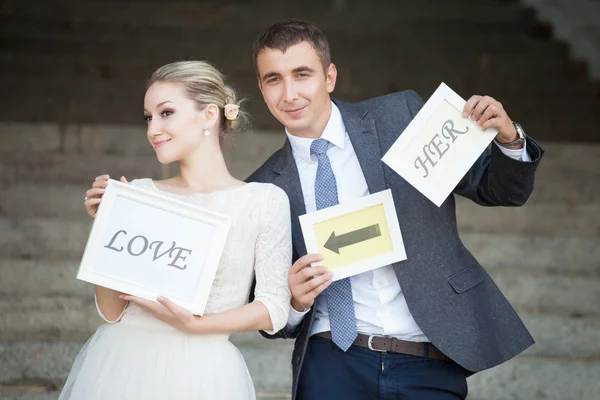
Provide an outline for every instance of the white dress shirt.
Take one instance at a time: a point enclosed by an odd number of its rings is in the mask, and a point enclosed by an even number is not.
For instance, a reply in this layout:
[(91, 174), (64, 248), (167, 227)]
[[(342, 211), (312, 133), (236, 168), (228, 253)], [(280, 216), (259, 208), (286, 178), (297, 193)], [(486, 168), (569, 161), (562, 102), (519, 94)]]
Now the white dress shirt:
[[(399, 339), (419, 342), (428, 341), (410, 313), (404, 296), (392, 265), (389, 265), (350, 277), (358, 332), (365, 334), (390, 335)], [(341, 204), (353, 201), (369, 194), (367, 183), (346, 129), (340, 111), (332, 101), (332, 114), (321, 136), (330, 142), (327, 153), (336, 179), (339, 203)], [(310, 147), (314, 139), (295, 137), (286, 130), (287, 136), (291, 144), (293, 155), (298, 171), (307, 214), (316, 211), (315, 192), (314, 188), (318, 164), (316, 155), (311, 154)], [(310, 335), (330, 330), (330, 326), (326, 295), (320, 295), (316, 301), (316, 315)], [(292, 329), (298, 326), (309, 309), (299, 312), (292, 308), (289, 315), (287, 327)], [(519, 160), (530, 161), (525, 149), (512, 150), (500, 147), (504, 154)]]

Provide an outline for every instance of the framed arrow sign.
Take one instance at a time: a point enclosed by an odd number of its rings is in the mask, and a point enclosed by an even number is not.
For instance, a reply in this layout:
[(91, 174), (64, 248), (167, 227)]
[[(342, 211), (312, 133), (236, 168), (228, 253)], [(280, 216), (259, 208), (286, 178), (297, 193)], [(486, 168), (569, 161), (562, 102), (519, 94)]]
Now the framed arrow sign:
[(321, 253), (324, 258), (322, 264), (333, 272), (333, 279), (337, 280), (407, 259), (391, 191), (387, 190), (361, 198), (355, 202), (342, 204), (300, 216), (300, 221), (304, 238), (308, 253)]

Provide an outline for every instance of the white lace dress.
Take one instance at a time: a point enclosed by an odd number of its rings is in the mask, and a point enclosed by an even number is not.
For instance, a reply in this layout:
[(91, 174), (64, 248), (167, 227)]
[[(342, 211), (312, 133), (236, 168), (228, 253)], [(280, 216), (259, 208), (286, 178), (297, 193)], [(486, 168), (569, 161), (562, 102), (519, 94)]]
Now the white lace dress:
[[(229, 335), (186, 334), (156, 319), (135, 305), (129, 304), (118, 319), (102, 325), (83, 347), (75, 361), (60, 398), (77, 400), (168, 399), (246, 400), (255, 398), (254, 388), (242, 355), (228, 339)], [(290, 294), (287, 282), (287, 272), (291, 262), (290, 210), (287, 197), (282, 190), (271, 184), (252, 183), (239, 187), (208, 194), (177, 195), (159, 190), (149, 178), (132, 181), (134, 185), (197, 205), (232, 217), (232, 224), (206, 307), (205, 314), (216, 313), (243, 306), (247, 302), (253, 279), (256, 275), (255, 299), (266, 306), (273, 324), (271, 334), (282, 329), (287, 321), (290, 304)]]

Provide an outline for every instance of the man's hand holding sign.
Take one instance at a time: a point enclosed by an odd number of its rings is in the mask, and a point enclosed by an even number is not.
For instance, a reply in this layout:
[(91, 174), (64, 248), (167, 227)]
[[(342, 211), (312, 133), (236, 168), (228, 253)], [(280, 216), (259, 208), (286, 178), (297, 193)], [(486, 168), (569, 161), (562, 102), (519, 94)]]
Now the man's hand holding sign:
[(301, 216), (300, 221), (308, 252), (312, 253), (298, 259), (289, 272), (289, 282), (293, 297), (292, 304), (295, 310), (302, 311), (312, 306), (316, 297), (334, 281), (405, 259), (406, 255), (398, 221), (390, 191), (386, 190), (360, 199), (354, 203), (341, 204)]
[(488, 96), (472, 96), (467, 103), (446, 85), (442, 83), (384, 156), (382, 160), (401, 176), (438, 206), (443, 203), (494, 138), (499, 145), (511, 150), (523, 149), (524, 139), (499, 102)]
[[(513, 143), (519, 140), (520, 137), (514, 124), (507, 114), (500, 102), (489, 96), (484, 96), (474, 95), (465, 104), (462, 116), (465, 118), (470, 117), (484, 132), (488, 129), (495, 129), (497, 133), (495, 140), (500, 143), (505, 144)], [(517, 143), (512, 149), (523, 149), (523, 143)]]

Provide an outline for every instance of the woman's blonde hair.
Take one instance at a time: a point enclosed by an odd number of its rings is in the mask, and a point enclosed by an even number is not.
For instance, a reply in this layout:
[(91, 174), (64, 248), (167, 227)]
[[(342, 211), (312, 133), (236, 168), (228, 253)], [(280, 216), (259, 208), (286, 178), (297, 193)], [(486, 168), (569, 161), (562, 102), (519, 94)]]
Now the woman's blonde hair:
[(147, 84), (147, 88), (157, 82), (171, 82), (182, 86), (190, 99), (196, 103), (199, 110), (202, 110), (211, 104), (215, 104), (219, 109), (220, 115), (220, 134), (221, 138), (235, 130), (246, 128), (248, 124), (248, 115), (240, 109), (235, 119), (229, 119), (225, 117), (224, 108), (234, 106), (239, 107), (242, 101), (237, 96), (233, 88), (226, 84), (223, 74), (216, 68), (207, 62), (203, 61), (179, 61), (162, 66), (153, 73)]

